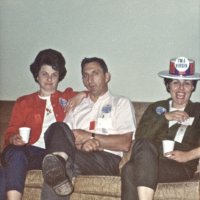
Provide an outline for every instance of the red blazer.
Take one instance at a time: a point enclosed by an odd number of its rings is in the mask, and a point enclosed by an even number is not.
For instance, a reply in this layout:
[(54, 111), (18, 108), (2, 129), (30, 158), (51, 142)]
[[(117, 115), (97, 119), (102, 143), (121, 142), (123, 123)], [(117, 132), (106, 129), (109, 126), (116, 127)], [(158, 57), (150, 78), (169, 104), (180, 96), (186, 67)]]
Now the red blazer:
[[(32, 144), (36, 142), (40, 136), (41, 133), (44, 116), (46, 105), (46, 100), (39, 99), (38, 92), (36, 92), (31, 94), (20, 97), (17, 99), (15, 104), (13, 108), (11, 118), (7, 129), (5, 135), (5, 146), (9, 144), (9, 137), (19, 132), (18, 129), (23, 126), (32, 128), (31, 129), (31, 131), (29, 144)], [(57, 91), (53, 94), (51, 96), (51, 101), (55, 116), (57, 122), (58, 121), (63, 121), (65, 114), (63, 109), (60, 103), (59, 102), (59, 98), (68, 99), (69, 99), (76, 95), (77, 93), (72, 90), (72, 88), (68, 88), (63, 92)]]

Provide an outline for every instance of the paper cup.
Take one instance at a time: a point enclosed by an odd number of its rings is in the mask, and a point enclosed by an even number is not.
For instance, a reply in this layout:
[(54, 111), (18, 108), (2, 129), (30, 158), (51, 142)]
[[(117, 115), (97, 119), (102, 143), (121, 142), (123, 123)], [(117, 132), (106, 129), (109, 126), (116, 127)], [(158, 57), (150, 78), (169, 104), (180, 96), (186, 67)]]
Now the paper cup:
[(174, 146), (175, 142), (172, 140), (164, 140), (162, 141), (163, 147), (163, 154), (170, 152), (174, 150)]
[(28, 143), (29, 142), (30, 132), (31, 129), (28, 127), (20, 127), (19, 129), (19, 133), (22, 138), (22, 140), (26, 143)]

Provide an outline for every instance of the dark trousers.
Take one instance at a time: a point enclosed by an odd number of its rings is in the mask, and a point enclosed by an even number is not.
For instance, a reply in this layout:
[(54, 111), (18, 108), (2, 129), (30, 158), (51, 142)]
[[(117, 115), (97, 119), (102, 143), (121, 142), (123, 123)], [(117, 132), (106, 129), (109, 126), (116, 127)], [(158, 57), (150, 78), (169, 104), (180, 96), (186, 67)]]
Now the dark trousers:
[(5, 200), (6, 199), (6, 195), (5, 182), (5, 174), (4, 169), (1, 165), (0, 168), (0, 200)]
[[(119, 176), (119, 163), (121, 159), (119, 156), (103, 151), (86, 152), (76, 149), (75, 144), (75, 140), (74, 136), (72, 132), (66, 124), (61, 122), (57, 122), (52, 124), (46, 132), (45, 139), (47, 153), (60, 152), (65, 152), (69, 157), (66, 165), (66, 169), (69, 176), (86, 175), (114, 175)], [(46, 194), (53, 192), (44, 187), (42, 194), (42, 199), (49, 199), (51, 196), (51, 199), (58, 199), (60, 198), (52, 198), (53, 194), (52, 195)]]
[(187, 166), (183, 163), (179, 163), (175, 161), (165, 158), (159, 157), (156, 147), (149, 141), (144, 139), (136, 141), (133, 147), (131, 157), (122, 170), (122, 200), (138, 200), (137, 186), (145, 186), (151, 188), (155, 190), (158, 182), (162, 183), (163, 182), (173, 182), (184, 181), (189, 179), (193, 177), (194, 171)]
[(23, 193), (24, 185), (27, 171), (33, 169), (41, 169), (42, 163), (42, 161), (45, 155), (45, 150), (41, 148), (35, 147), (30, 145), (20, 146), (8, 145), (4, 150), (2, 154), (2, 161), (3, 165), (1, 171), (1, 175), (4, 179), (4, 181), (1, 181), (1, 183), (5, 189), (4, 191), (16, 190), (22, 193)]

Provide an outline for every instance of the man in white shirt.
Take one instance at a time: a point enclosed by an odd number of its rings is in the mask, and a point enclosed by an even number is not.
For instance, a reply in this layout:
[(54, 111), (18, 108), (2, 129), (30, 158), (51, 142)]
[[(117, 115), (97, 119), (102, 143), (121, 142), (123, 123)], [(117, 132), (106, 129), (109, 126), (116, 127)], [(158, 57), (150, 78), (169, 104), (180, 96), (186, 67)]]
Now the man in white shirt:
[[(84, 99), (74, 110), (67, 115), (63, 123), (55, 123), (48, 129), (45, 137), (47, 152), (48, 153), (43, 160), (43, 174), (44, 180), (51, 189), (52, 187), (59, 200), (59, 196), (66, 196), (73, 192), (73, 186), (71, 182), (71, 178), (80, 174), (95, 175), (119, 175), (119, 163), (124, 152), (128, 151), (131, 145), (131, 142), (134, 137), (133, 133), (135, 132), (135, 113), (131, 103), (127, 98), (119, 96), (112, 95), (108, 89), (108, 83), (110, 80), (110, 74), (108, 71), (106, 63), (100, 58), (92, 57), (94, 58), (86, 58), (81, 62), (83, 83), (88, 91), (88, 97)], [(43, 189), (43, 199), (50, 198), (46, 193)]]

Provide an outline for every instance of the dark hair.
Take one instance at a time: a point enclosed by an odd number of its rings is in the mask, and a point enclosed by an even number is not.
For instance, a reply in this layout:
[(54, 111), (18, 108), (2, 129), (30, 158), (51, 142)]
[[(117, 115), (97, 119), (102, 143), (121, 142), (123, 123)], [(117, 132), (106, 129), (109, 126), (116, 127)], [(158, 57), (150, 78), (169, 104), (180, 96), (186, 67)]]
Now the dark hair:
[[(167, 92), (171, 92), (169, 90), (169, 85), (173, 80), (174, 79), (164, 78), (164, 83), (166, 87)], [(197, 83), (197, 80), (192, 80), (193, 87), (194, 87), (192, 91), (193, 93), (195, 91)]]
[(31, 71), (36, 82), (38, 82), (37, 79), (38, 75), (40, 70), (43, 65), (49, 65), (55, 70), (59, 72), (59, 81), (61, 81), (65, 76), (67, 71), (65, 67), (65, 60), (62, 54), (59, 52), (55, 50), (51, 49), (47, 49), (40, 51), (36, 57), (34, 61), (30, 66), (30, 71)]
[(97, 62), (100, 66), (105, 74), (106, 73), (108, 72), (108, 68), (104, 60), (100, 58), (94, 57), (90, 58), (84, 58), (81, 63), (81, 71), (83, 74), (83, 69), (86, 64), (93, 62)]

